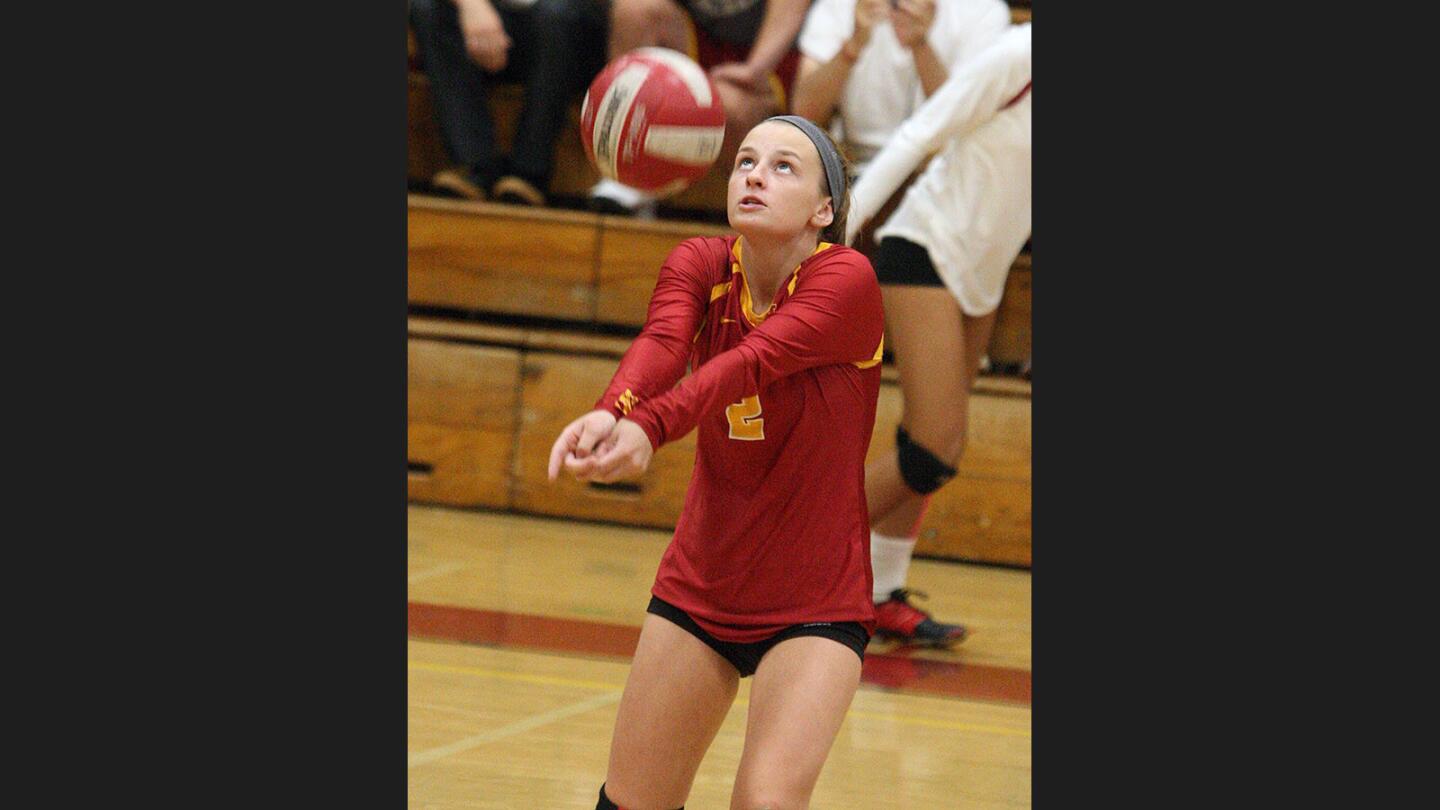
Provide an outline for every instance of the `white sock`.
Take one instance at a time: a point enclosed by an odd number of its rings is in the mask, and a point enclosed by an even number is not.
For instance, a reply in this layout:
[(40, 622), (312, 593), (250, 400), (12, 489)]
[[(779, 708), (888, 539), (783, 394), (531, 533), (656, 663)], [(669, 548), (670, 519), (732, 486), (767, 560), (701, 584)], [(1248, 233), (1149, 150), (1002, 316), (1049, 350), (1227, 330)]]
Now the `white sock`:
[(893, 590), (904, 587), (912, 555), (916, 542), (916, 538), (893, 537), (880, 534), (871, 530), (871, 555), (874, 580), (873, 587), (874, 601), (878, 603), (886, 600)]

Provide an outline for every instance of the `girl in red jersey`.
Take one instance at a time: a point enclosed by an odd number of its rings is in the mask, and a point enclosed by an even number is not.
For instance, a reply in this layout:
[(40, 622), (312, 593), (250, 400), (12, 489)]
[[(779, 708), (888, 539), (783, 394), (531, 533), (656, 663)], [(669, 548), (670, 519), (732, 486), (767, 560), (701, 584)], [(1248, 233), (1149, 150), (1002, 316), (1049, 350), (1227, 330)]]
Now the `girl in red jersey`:
[(551, 449), (548, 473), (553, 481), (563, 468), (584, 481), (607, 482), (639, 476), (658, 447), (697, 429), (696, 463), (674, 538), (663, 555), (620, 707), (597, 809), (670, 810), (684, 805), (696, 772), (736, 695), (739, 679), (754, 674), (744, 747), (732, 794), (731, 808), (804, 808), (858, 685), (865, 646), (874, 627), (863, 465), (875, 418), (884, 337), (880, 289), (867, 258), (842, 245), (848, 204), (848, 166), (829, 137), (807, 119), (779, 115), (752, 128), (737, 151), (727, 195), (728, 220), (739, 236), (688, 239), (675, 248), (661, 267), (645, 323), (594, 410), (566, 426)]

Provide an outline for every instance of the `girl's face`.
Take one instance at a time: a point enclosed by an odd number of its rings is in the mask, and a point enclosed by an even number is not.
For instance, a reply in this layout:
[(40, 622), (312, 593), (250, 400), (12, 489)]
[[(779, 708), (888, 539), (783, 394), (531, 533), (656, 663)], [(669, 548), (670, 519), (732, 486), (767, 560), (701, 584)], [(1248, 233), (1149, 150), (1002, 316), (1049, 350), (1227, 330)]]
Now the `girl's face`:
[(825, 178), (823, 163), (814, 145), (802, 131), (788, 122), (764, 122), (751, 130), (737, 152), (728, 186), (727, 207), (730, 224), (740, 233), (790, 239), (811, 227), (818, 231), (832, 222), (834, 214), (829, 196), (823, 193)]

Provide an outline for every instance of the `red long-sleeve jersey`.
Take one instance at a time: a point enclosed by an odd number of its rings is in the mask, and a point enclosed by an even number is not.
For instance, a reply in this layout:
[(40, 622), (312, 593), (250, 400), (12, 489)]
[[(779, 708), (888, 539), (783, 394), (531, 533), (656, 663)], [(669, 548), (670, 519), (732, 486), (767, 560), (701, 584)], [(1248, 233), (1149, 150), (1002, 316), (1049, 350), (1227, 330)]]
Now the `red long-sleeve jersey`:
[[(864, 494), (864, 460), (874, 424), (883, 343), (883, 312), (879, 287), (869, 261), (856, 250), (823, 242), (792, 272), (765, 313), (753, 312), (738, 239), (734, 236), (686, 239), (671, 252), (661, 268), (644, 325), (597, 405), (640, 424), (656, 448), (698, 428), (696, 461), (680, 520), (657, 573), (653, 594), (687, 611), (704, 630), (725, 641), (755, 642), (791, 625), (809, 622), (857, 621), (874, 633), (868, 518)], [(695, 372), (683, 379), (688, 362)]]

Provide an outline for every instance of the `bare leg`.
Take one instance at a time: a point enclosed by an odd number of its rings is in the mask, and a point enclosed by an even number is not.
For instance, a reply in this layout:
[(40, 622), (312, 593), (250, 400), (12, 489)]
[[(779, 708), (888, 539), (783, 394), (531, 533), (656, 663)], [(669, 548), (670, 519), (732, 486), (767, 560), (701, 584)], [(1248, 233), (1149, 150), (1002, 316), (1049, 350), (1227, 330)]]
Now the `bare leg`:
[(920, 523), (932, 496), (920, 496), (910, 493), (898, 502), (897, 506), (879, 520), (872, 520), (871, 529), (880, 534), (895, 537), (914, 537), (918, 535)]
[[(965, 316), (947, 288), (905, 285), (882, 286), (887, 338), (896, 358), (903, 399), (902, 423), (914, 441), (954, 466), (965, 449), (969, 396), (996, 319), (996, 312), (977, 317)], [(866, 467), (866, 498), (872, 527), (884, 534), (909, 535), (924, 506), (924, 498), (908, 488), (900, 474), (896, 453), (884, 453)], [(936, 358), (955, 358), (947, 362), (934, 363)]]
[[(901, 421), (913, 441), (953, 467), (958, 465), (966, 445), (969, 395), (996, 316), (965, 317), (948, 289), (886, 284), (883, 288), (888, 334), (896, 354), (904, 403)], [(964, 640), (966, 633), (964, 626), (937, 622), (929, 614), (911, 605), (905, 591), (920, 522), (930, 496), (914, 493), (900, 474), (898, 456), (893, 449), (866, 467), (866, 490), (871, 522), (871, 556), (878, 636), (945, 646)]]
[(739, 677), (737, 669), (701, 641), (666, 619), (647, 613), (620, 705), (612, 740), (605, 792), (618, 805), (636, 810), (671, 810), (684, 805), (701, 761), (719, 729), (737, 692)]
[(768, 87), (766, 92), (753, 92), (731, 82), (720, 80), (715, 82), (726, 116), (725, 136), (717, 160), (718, 165), (729, 167), (733, 165), (735, 155), (749, 130), (765, 119), (780, 112), (778, 101)]
[(752, 685), (744, 748), (731, 799), (731, 810), (797, 810), (808, 807), (810, 796), (859, 683), (862, 663), (852, 650), (831, 639), (805, 636), (780, 642), (762, 658)]
[(608, 48), (609, 58), (613, 59), (638, 47), (657, 46), (669, 48), (683, 53), (688, 50), (689, 30), (687, 26), (687, 16), (680, 6), (672, 0), (614, 0), (611, 7), (610, 34)]

